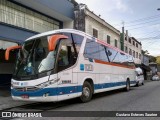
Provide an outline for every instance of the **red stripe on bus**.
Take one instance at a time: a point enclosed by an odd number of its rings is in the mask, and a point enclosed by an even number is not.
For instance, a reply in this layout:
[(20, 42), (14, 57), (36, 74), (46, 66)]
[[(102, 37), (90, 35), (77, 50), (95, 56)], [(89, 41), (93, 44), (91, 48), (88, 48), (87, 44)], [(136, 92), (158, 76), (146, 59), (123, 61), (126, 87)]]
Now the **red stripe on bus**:
[(104, 64), (114, 66), (126, 68), (133, 69), (135, 69), (135, 66), (130, 66), (124, 65), (113, 63), (103, 61), (99, 60), (95, 60), (96, 63)]

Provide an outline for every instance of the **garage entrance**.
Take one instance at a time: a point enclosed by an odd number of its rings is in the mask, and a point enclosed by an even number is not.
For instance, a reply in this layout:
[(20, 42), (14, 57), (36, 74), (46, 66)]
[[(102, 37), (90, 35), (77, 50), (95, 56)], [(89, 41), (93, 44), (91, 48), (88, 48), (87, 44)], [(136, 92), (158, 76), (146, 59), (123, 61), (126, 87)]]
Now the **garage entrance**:
[(6, 48), (13, 46), (18, 45), (17, 43), (9, 41), (4, 40), (0, 40), (0, 96), (3, 95), (3, 96), (7, 96), (8, 93), (9, 95), (10, 86), (11, 82), (12, 74), (14, 70), (14, 66), (16, 58), (16, 51), (11, 51), (10, 56), (10, 60), (8, 61), (5, 60), (5, 54)]

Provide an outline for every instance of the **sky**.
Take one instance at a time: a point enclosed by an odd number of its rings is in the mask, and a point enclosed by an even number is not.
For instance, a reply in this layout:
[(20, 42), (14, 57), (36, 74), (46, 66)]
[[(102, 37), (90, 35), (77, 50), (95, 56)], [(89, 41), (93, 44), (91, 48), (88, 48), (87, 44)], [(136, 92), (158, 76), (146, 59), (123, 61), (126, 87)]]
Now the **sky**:
[(139, 41), (142, 43), (142, 49), (148, 51), (150, 55), (156, 56), (160, 56), (160, 9), (158, 12), (157, 8), (160, 8), (160, 0), (75, 0), (79, 3), (83, 3), (86, 4), (91, 11), (98, 15), (101, 15), (101, 18), (116, 28), (121, 31), (121, 29), (123, 25), (122, 23), (124, 23), (125, 30), (128, 30), (129, 34), (130, 37), (134, 37)]

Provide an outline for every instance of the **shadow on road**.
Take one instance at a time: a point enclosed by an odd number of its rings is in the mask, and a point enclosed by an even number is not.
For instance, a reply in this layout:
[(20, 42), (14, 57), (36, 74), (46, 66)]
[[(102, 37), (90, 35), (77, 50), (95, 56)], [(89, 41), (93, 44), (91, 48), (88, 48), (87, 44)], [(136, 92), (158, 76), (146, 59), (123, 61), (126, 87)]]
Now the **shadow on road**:
[[(79, 104), (81, 104), (80, 100), (79, 98), (76, 98), (72, 99), (59, 102), (53, 103), (55, 102), (40, 103), (41, 102), (37, 103), (29, 104), (18, 107), (21, 109), (25, 109), (25, 110), (29, 109), (36, 110), (44, 111), (51, 110), (56, 110), (56, 108), (58, 108), (68, 106)], [(100, 98), (108, 96), (109, 98), (109, 96), (125, 92), (127, 92), (122, 89), (118, 89), (120, 90), (116, 90), (100, 93), (98, 93), (94, 95), (93, 96), (92, 100), (100, 99)], [(132, 87), (131, 90), (133, 89)]]

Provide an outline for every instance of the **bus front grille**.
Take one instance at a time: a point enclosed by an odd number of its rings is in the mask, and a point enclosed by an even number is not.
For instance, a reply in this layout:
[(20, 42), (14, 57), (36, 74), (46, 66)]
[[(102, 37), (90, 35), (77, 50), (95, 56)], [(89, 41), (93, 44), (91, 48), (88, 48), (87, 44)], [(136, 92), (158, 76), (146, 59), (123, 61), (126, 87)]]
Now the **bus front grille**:
[(37, 87), (16, 87), (12, 89), (15, 89), (13, 90), (20, 91), (24, 91), (22, 92), (29, 91), (35, 91), (40, 89)]

